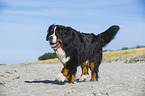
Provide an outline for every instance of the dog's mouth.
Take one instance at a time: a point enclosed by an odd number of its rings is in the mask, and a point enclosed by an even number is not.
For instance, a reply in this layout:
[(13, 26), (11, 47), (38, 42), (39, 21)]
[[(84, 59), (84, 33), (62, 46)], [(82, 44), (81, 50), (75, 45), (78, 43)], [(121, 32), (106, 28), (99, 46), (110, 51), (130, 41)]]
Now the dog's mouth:
[(50, 46), (54, 49), (56, 49), (60, 47), (60, 43), (58, 42), (56, 43), (51, 43), (51, 45)]
[(55, 43), (50, 43), (50, 46), (54, 49), (59, 49), (57, 48), (62, 47), (62, 43), (63, 42), (59, 41)]

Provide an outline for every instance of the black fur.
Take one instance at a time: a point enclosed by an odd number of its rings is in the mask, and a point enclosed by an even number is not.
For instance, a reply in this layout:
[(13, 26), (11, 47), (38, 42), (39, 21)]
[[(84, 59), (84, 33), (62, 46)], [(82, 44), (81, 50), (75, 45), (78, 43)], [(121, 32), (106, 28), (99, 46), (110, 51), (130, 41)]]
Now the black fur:
[(89, 63), (93, 62), (95, 66), (94, 69), (94, 70), (97, 75), (96, 74), (96, 79), (98, 79), (98, 76), (99, 66), (101, 62), (102, 58), (102, 47), (103, 47), (111, 41), (114, 37), (120, 28), (120, 27), (115, 25), (113, 26), (112, 26), (104, 32), (100, 34), (97, 35), (97, 36), (92, 33), (92, 34), (81, 33), (75, 30), (70, 27), (67, 27), (60, 25), (51, 25), (48, 30), (48, 34), (46, 39), (49, 40), (50, 40), (49, 36), (51, 35), (51, 30), (56, 26), (56, 31), (58, 31), (58, 33), (56, 33), (57, 38), (61, 40), (63, 43), (62, 49), (65, 51), (66, 55), (66, 57), (70, 56), (70, 60), (67, 62), (65, 67), (68, 69), (69, 69), (69, 74), (71, 74), (75, 75), (76, 71), (77, 71), (77, 67), (88, 60), (91, 62)]

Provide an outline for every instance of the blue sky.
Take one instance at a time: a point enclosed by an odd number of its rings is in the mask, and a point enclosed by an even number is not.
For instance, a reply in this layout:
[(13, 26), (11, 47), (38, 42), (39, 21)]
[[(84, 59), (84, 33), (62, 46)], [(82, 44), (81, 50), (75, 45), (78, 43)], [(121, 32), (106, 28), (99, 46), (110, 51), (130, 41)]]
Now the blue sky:
[(131, 48), (136, 46), (141, 45), (145, 46), (145, 8), (145, 4), (144, 0), (0, 0), (0, 64), (16, 64), (26, 62), (37, 61), (39, 56), (45, 53), (49, 52), (53, 52), (48, 43), (45, 39), (47, 32), (47, 28), (52, 24), (61, 24), (66, 26), (70, 26), (75, 29), (79, 31), (84, 32), (98, 34), (104, 31), (112, 25), (121, 25), (122, 27), (114, 40), (108, 45), (103, 49), (117, 50), (123, 47), (127, 47)]

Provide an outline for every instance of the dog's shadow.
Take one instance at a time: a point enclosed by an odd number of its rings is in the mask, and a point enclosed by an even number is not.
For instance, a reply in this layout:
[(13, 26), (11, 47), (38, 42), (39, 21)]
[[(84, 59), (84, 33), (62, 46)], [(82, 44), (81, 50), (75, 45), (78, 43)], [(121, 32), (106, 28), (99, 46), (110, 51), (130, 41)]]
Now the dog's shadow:
[[(63, 84), (67, 83), (67, 81), (61, 82), (56, 81), (58, 80), (36, 80), (34, 81), (23, 81), (26, 83), (37, 83), (50, 84), (61, 85), (65, 85)], [(76, 81), (78, 82), (76, 83), (80, 82), (78, 78)]]
[(50, 84), (63, 85), (68, 81), (60, 82), (56, 81), (58, 80), (36, 80), (34, 81), (23, 81), (26, 83), (37, 83)]

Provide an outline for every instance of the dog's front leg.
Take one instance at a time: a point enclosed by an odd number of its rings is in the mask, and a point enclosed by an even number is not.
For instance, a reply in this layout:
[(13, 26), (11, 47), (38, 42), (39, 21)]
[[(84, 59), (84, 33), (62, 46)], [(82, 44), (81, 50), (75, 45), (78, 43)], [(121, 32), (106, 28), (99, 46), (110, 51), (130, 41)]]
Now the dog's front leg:
[(72, 73), (74, 72), (72, 72), (67, 69), (65, 68), (67, 67), (64, 67), (61, 72), (61, 73), (56, 76), (56, 80), (59, 82), (64, 82), (65, 79), (68, 78), (68, 83), (70, 83), (74, 84), (75, 76), (76, 75)]
[(68, 83), (70, 83), (74, 84), (75, 76), (74, 74), (69, 74)]
[[(75, 80), (75, 75), (77, 71), (77, 67), (71, 67), (68, 74), (68, 83), (70, 83), (74, 84), (74, 82), (76, 79)], [(69, 67), (68, 66), (68, 68), (69, 68)]]
[(69, 70), (64, 67), (61, 72), (61, 73), (56, 76), (56, 80), (59, 82), (64, 82), (65, 79), (68, 78), (68, 74)]

